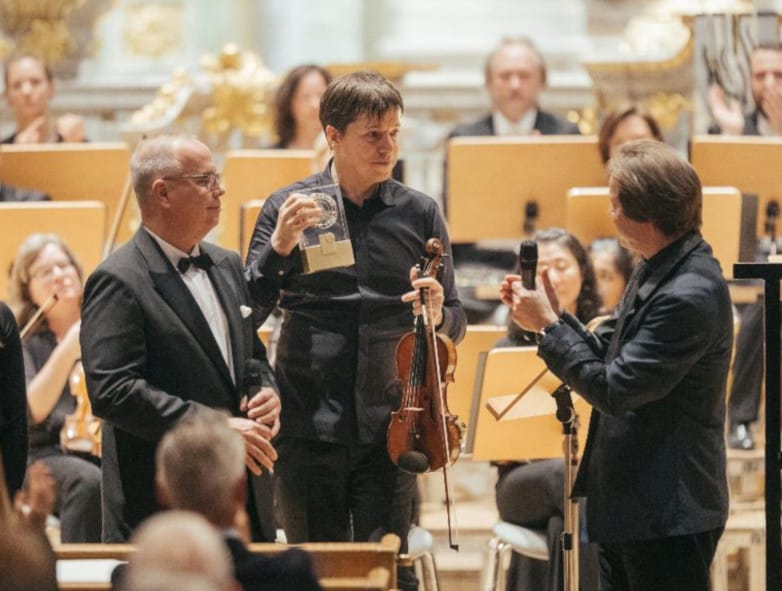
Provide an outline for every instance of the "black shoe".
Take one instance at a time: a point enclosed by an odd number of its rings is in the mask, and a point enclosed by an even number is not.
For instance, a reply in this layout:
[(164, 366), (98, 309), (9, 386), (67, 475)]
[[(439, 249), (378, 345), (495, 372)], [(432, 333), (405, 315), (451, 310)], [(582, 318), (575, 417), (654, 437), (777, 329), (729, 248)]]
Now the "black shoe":
[(730, 448), (742, 450), (752, 450), (755, 446), (751, 430), (748, 423), (739, 423), (730, 427), (728, 435), (728, 444)]

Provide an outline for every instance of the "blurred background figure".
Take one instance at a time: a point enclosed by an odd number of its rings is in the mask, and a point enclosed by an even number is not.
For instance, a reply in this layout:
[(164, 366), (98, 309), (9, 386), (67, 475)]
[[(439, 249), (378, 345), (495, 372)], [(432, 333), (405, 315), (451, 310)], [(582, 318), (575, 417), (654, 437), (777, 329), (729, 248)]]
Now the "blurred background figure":
[(655, 139), (659, 141), (664, 141), (663, 135), (657, 122), (652, 116), (638, 105), (628, 105), (608, 113), (603, 120), (598, 135), (598, 146), (603, 163), (606, 164), (619, 147), (629, 141), (644, 139)]
[(275, 128), (279, 142), (272, 147), (283, 149), (300, 149), (311, 150), (316, 148), (316, 142), (323, 134), (322, 126), (319, 117), (320, 99), (332, 77), (326, 69), (314, 64), (305, 64), (297, 67), (288, 72), (278, 88), (274, 101), (276, 111), (275, 116)]
[(80, 378), (77, 365), (81, 357), (79, 340), (83, 279), (82, 268), (71, 250), (58, 236), (51, 234), (32, 234), (20, 247), (12, 269), (9, 285), (9, 303), (20, 326), (24, 326), (40, 308), (46, 305), (40, 324), (29, 333), (23, 344), (29, 416), (30, 462), (39, 460), (46, 465), (55, 480), (57, 492), (55, 510), (60, 519), (62, 542), (99, 542), (101, 533), (100, 489), (101, 475), (98, 458), (85, 451), (62, 449), (61, 433), (67, 417), (76, 411), (77, 401), (71, 389), (71, 378)]
[(43, 59), (28, 53), (21, 53), (11, 57), (5, 62), (4, 77), (5, 88), (4, 95), (15, 119), (16, 129), (13, 134), (3, 139), (2, 143), (34, 144), (39, 143), (78, 142), (87, 141), (83, 118), (72, 114), (67, 114), (55, 119), (49, 112), (49, 103), (55, 96), (55, 83), (50, 68)]
[[(513, 553), (508, 574), (507, 589), (521, 591), (530, 589), (556, 591), (563, 589), (564, 581), (561, 536), (564, 526), (564, 460), (559, 458), (525, 462), (509, 462), (498, 465), (498, 480), (495, 487), (497, 507), (501, 520), (523, 526), (546, 531), (550, 558), (546, 563)], [(597, 316), (600, 306), (595, 275), (588, 253), (576, 237), (559, 227), (537, 232), (534, 237), (538, 246), (538, 271), (546, 268), (562, 308), (577, 316), (583, 323)], [(589, 544), (582, 544), (580, 548), (580, 591), (593, 591), (597, 589), (598, 567), (596, 548)], [(535, 345), (535, 334), (524, 331), (511, 320), (506, 338), (497, 343), (498, 347)]]
[(588, 247), (597, 285), (597, 289), (601, 302), (600, 314), (611, 314), (620, 301), (633, 270), (635, 264), (632, 255), (623, 247), (619, 243), (617, 238), (597, 238)]
[(0, 452), (2, 456), (2, 465), (5, 475), (8, 498), (13, 499), (17, 491), (21, 488), (26, 471), (28, 443), (26, 389), (22, 348), (17, 325), (12, 312), (4, 303), (0, 302)]
[(147, 591), (173, 589), (181, 589), (197, 591), (237, 591), (241, 588), (233, 577), (229, 553), (216, 529), (203, 516), (185, 511), (169, 511), (152, 516), (141, 525), (130, 539), (137, 549), (122, 574), (119, 585), (120, 591)]

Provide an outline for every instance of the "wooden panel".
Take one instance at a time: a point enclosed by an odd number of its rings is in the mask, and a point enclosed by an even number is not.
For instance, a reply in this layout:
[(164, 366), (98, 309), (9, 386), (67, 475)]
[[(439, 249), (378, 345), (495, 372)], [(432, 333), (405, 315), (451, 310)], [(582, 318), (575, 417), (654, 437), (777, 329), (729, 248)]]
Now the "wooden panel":
[[(61, 143), (63, 144), (3, 145), (0, 154), (0, 179), (9, 184), (44, 191), (50, 195), (54, 201), (100, 201), (106, 204), (108, 212), (108, 220), (103, 227), (101, 238), (104, 238), (113, 219), (129, 173), (130, 148), (124, 143)], [(131, 195), (118, 232), (117, 245), (127, 241), (138, 226), (139, 216), (135, 200)]]
[(596, 138), (573, 136), (544, 136), (520, 138), (453, 138), (448, 145), (448, 219), (451, 242), (474, 242), (484, 239), (521, 239), (525, 207), (529, 201), (537, 202), (539, 210), (538, 228), (565, 225), (566, 194), (571, 187), (603, 185), (607, 180), (598, 152)]
[[(472, 456), (474, 460), (509, 461), (527, 459), (562, 457), (562, 425), (555, 419), (556, 404), (550, 393), (542, 388), (535, 388), (526, 393), (522, 399), (524, 405), (510, 411), (502, 420), (497, 420), (487, 404), (492, 401), (496, 407), (506, 405), (547, 368), (538, 356), (536, 347), (494, 349), (488, 353), (482, 375), (480, 401), (477, 410)], [(579, 417), (580, 427), (578, 431), (580, 449), (583, 450), (591, 408), (584, 399), (574, 395), (574, 404)], [(518, 410), (524, 410), (528, 418), (518, 418)]]
[(92, 272), (101, 260), (102, 245), (107, 223), (107, 208), (105, 203), (94, 201), (75, 201), (69, 202), (0, 203), (0, 224), (3, 228), (0, 232), (0, 299), (7, 299), (8, 273), (21, 243), (32, 233), (54, 233), (60, 236), (74, 252), (84, 268), (85, 276)]
[[(703, 191), (702, 234), (712, 247), (715, 256), (720, 262), (724, 276), (728, 279), (732, 278), (733, 264), (739, 261), (741, 210), (741, 193), (734, 187), (718, 187), (704, 186)], [(586, 246), (598, 237), (616, 236), (616, 230), (608, 212), (610, 203), (607, 187), (573, 188), (568, 192), (567, 209), (567, 229), (572, 233)]]
[(755, 136), (694, 136), (691, 143), (691, 161), (699, 175), (704, 186), (734, 186), (743, 194), (758, 194), (757, 235), (762, 235), (765, 221), (765, 213), (768, 202), (773, 199), (782, 204), (782, 177), (779, 173), (779, 163), (782, 159), (782, 138), (771, 138)]
[(491, 350), (498, 341), (506, 335), (507, 328), (503, 326), (485, 325), (469, 325), (464, 338), (456, 347), (457, 351), (457, 363), (453, 383), (448, 386), (448, 407), (451, 413), (457, 415), (466, 425), (470, 424), (470, 412), (475, 384), (476, 372), (480, 353)]
[(226, 192), (222, 199), (223, 205), (220, 224), (217, 229), (215, 240), (224, 247), (240, 252), (240, 208), (242, 203), (255, 199), (264, 199), (276, 190), (311, 175), (313, 171), (314, 152), (305, 150), (239, 150), (227, 152), (223, 175)]
[(265, 199), (253, 200), (241, 204), (240, 209), (240, 243), (239, 252), (243, 259), (246, 259), (249, 247), (258, 217), (265, 201)]

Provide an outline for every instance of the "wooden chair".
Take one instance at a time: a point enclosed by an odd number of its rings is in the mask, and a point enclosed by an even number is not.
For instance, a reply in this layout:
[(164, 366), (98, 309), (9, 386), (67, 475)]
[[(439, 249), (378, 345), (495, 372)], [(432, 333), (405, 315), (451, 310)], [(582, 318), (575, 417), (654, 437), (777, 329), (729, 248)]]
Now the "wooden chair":
[(240, 209), (240, 229), (239, 252), (243, 259), (246, 259), (250, 244), (257, 220), (265, 202), (265, 199), (256, 199), (241, 204)]
[(599, 157), (596, 138), (575, 136), (543, 136), (526, 138), (460, 137), (452, 139), (448, 146), (448, 217), (450, 238), (453, 243), (469, 243), (487, 239), (508, 239), (517, 240), (521, 237), (527, 202), (535, 201), (540, 211), (536, 227), (562, 226), (565, 222), (566, 191), (575, 186), (594, 186), (606, 183), (605, 171)]
[(223, 205), (220, 224), (217, 229), (216, 241), (224, 247), (244, 254), (246, 247), (240, 244), (241, 240), (243, 224), (240, 220), (240, 212), (241, 204), (254, 199), (264, 199), (276, 190), (310, 175), (313, 171), (314, 152), (306, 150), (236, 150), (227, 152), (224, 169), (223, 180), (226, 192), (222, 199)]
[[(400, 542), (397, 536), (390, 534), (377, 543), (314, 543), (298, 545), (310, 553), (316, 573), (323, 588), (330, 591), (367, 590), (383, 591), (396, 588), (396, 565)], [(127, 561), (134, 551), (133, 545), (125, 544), (63, 544), (55, 548), (58, 565), (59, 588), (63, 591), (109, 590), (110, 586), (108, 577), (116, 564)], [(250, 544), (251, 551), (268, 555), (273, 555), (284, 551), (291, 546), (280, 544), (264, 544)]]
[[(0, 151), (0, 178), (6, 183), (49, 193), (53, 201), (99, 201), (105, 204), (109, 221), (102, 225), (101, 240), (106, 237), (109, 226), (114, 219), (121, 197), (128, 187), (130, 149), (125, 143), (61, 143), (63, 144), (4, 145)], [(119, 226), (117, 245), (127, 241), (138, 227), (139, 217), (138, 210), (134, 199), (130, 199)], [(86, 224), (84, 228), (92, 228)]]
[[(720, 262), (724, 274), (727, 279), (732, 278), (733, 264), (739, 260), (741, 213), (741, 193), (734, 187), (724, 187), (704, 186), (703, 191), (703, 222), (701, 230), (704, 237), (712, 246), (715, 256)], [(566, 229), (573, 234), (586, 246), (596, 238), (603, 237), (616, 236), (616, 230), (608, 212), (610, 204), (607, 187), (584, 187), (570, 189), (567, 194)]]
[(0, 299), (6, 299), (8, 283), (8, 273), (21, 243), (32, 233), (53, 233), (59, 235), (75, 253), (83, 267), (86, 276), (100, 263), (104, 237), (107, 221), (107, 206), (104, 202), (90, 201), (57, 202), (0, 203), (0, 220), (2, 220), (2, 230), (0, 234)]

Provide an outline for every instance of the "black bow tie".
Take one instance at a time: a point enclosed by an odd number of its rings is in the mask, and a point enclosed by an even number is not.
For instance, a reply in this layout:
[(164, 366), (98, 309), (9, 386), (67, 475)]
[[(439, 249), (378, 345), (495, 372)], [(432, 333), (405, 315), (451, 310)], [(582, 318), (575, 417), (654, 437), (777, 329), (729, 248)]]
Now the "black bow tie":
[(206, 270), (212, 266), (213, 262), (210, 256), (206, 253), (202, 253), (196, 257), (190, 256), (181, 258), (177, 264), (177, 268), (182, 275), (187, 272), (192, 264), (201, 269)]

